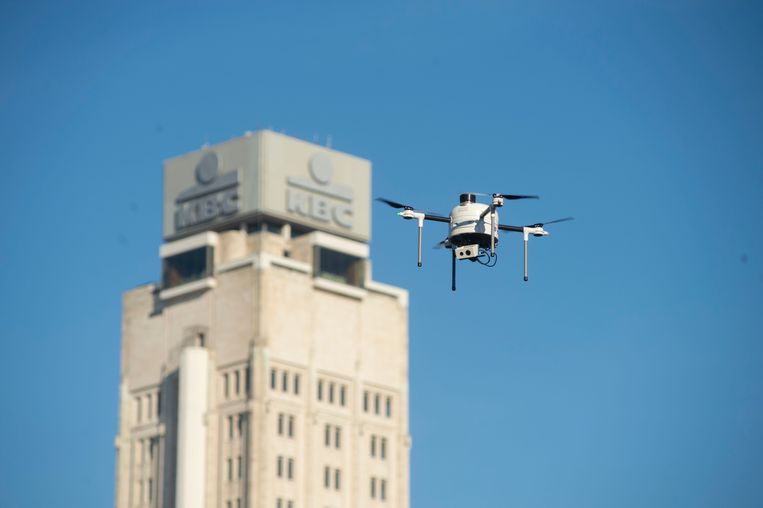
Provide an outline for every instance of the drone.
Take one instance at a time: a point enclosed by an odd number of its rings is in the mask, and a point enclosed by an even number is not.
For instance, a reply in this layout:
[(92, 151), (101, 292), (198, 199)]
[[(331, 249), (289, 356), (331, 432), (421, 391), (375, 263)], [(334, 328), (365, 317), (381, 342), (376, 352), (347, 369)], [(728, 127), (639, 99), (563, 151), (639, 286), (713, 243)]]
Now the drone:
[[(499, 224), (497, 210), (504, 205), (504, 200), (539, 199), (536, 195), (469, 193), (460, 193), (460, 203), (451, 210), (449, 216), (413, 209), (415, 207), (379, 197), (377, 200), (401, 211), (396, 214), (407, 220), (416, 220), (418, 224), (418, 267), (422, 267), (422, 245), (424, 220), (449, 223), (449, 230), (447, 238), (437, 244), (436, 248), (452, 249), (452, 290), (456, 291), (456, 260), (469, 260), (490, 267), (497, 263), (496, 247), (499, 242), (499, 231), (522, 233), (524, 241), (524, 281), (528, 281), (528, 236), (541, 237), (549, 235), (544, 226), (574, 219), (570, 217), (524, 226), (516, 226)], [(477, 196), (486, 196), (490, 198), (490, 204), (477, 202)]]

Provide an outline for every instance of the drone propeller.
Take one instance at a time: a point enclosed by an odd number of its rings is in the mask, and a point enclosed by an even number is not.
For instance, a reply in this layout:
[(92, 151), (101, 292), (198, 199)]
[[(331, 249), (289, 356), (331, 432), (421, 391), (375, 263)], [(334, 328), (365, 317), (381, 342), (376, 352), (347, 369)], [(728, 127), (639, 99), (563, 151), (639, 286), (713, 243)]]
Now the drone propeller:
[(567, 217), (550, 221), (535, 224), (527, 226), (528, 227), (542, 227), (546, 225), (551, 224), (574, 220), (574, 217)]
[(522, 195), (510, 194), (490, 193), (472, 192), (468, 194), (483, 196), (494, 197), (501, 197), (505, 199), (511, 200), (528, 199), (539, 199), (539, 196), (535, 195)]
[(448, 238), (445, 239), (439, 242), (433, 246), (433, 249), (440, 249), (445, 248), (448, 244), (449, 241)]
[(525, 195), (503, 194), (496, 194), (496, 196), (499, 196), (509, 200), (530, 199), (539, 199), (539, 196), (535, 195)]
[(385, 203), (390, 206), (394, 208), (409, 210), (413, 210), (413, 206), (403, 204), (393, 201), (380, 197), (378, 197), (377, 200), (378, 201)]

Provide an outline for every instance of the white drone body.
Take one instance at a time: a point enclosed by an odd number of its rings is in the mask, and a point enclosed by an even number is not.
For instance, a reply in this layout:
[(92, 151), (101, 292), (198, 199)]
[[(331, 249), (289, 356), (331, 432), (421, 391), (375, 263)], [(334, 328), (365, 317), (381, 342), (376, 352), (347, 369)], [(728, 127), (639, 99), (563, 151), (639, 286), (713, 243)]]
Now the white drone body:
[(550, 235), (542, 226), (552, 223), (572, 220), (572, 217), (525, 226), (510, 226), (499, 223), (497, 208), (504, 206), (504, 199), (514, 200), (518, 199), (537, 198), (537, 196), (501, 194), (490, 194), (490, 204), (477, 202), (476, 193), (465, 193), (460, 195), (460, 203), (452, 209), (449, 217), (422, 211), (414, 210), (413, 207), (382, 198), (377, 199), (395, 208), (404, 208), (397, 214), (408, 220), (415, 219), (418, 224), (418, 266), (422, 267), (422, 249), (423, 225), (425, 220), (449, 223), (448, 237), (437, 245), (452, 250), (452, 288), (455, 292), (456, 260), (467, 260), (476, 261), (486, 266), (494, 266), (497, 261), (496, 252), (500, 230), (522, 233), (524, 242), (524, 280), (528, 281), (527, 258), (529, 236), (541, 237)]

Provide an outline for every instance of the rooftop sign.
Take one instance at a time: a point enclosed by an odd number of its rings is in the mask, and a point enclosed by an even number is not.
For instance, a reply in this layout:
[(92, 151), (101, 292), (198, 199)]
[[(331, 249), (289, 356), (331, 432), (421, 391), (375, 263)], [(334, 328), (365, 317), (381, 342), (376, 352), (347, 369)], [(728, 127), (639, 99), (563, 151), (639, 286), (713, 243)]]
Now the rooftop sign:
[(260, 214), (363, 241), (370, 240), (370, 163), (366, 160), (269, 131), (259, 131), (253, 134), (238, 138), (166, 161), (164, 169), (164, 238), (169, 239), (242, 221)]

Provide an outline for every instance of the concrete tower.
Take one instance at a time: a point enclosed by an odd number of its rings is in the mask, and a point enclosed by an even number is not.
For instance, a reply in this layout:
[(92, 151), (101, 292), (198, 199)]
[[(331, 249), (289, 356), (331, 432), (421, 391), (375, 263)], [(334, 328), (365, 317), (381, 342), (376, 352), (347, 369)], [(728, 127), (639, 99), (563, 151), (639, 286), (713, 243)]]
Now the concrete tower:
[(116, 440), (116, 508), (176, 507), (181, 508), (303, 508), (375, 507), (408, 508), (409, 502), (408, 347), (406, 290), (372, 281), (369, 257), (370, 221), (370, 162), (359, 158), (268, 131), (260, 131), (166, 161), (164, 168), (164, 243), (160, 249), (163, 281), (129, 290), (123, 300), (119, 431)]

